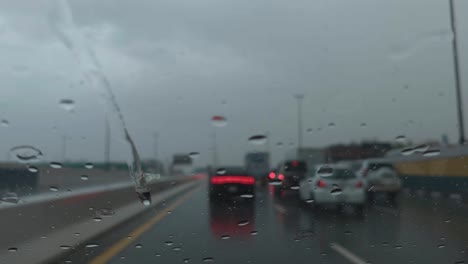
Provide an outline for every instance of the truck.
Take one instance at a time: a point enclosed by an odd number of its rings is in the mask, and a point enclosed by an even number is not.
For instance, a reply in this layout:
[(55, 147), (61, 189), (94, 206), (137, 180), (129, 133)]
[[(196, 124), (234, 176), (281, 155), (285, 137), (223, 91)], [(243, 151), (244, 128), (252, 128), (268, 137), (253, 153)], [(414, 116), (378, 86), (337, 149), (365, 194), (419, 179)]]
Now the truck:
[(185, 175), (190, 175), (192, 172), (192, 165), (193, 161), (191, 157), (187, 154), (174, 154), (172, 160), (170, 171), (170, 174), (174, 176)]
[(266, 182), (266, 179), (270, 170), (270, 156), (268, 152), (250, 152), (245, 155), (245, 167), (248, 174), (252, 176), (257, 180), (255, 181), (259, 181), (262, 183)]

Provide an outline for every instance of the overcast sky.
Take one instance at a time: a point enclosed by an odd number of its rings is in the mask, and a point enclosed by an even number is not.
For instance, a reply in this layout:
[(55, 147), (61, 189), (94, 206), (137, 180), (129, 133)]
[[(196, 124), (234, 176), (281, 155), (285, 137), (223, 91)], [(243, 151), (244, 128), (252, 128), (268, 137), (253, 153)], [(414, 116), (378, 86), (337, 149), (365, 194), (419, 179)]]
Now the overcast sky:
[[(391, 140), (402, 133), (415, 141), (441, 137), (446, 132), (451, 141), (456, 141), (457, 134), (448, 0), (298, 0), (294, 1), (272, 0), (133, 0), (72, 0), (68, 2), (74, 19), (74, 26), (68, 31), (83, 46), (68, 48), (56, 29), (63, 14), (57, 1), (35, 0), (0, 0), (0, 119), (9, 120), (9, 127), (0, 126), (0, 148), (6, 152), (15, 145), (30, 144), (42, 150), (48, 160), (62, 160), (62, 135), (68, 135), (66, 157), (70, 159), (103, 160), (105, 117), (110, 117), (112, 130), (112, 160), (123, 160), (130, 155), (129, 147), (123, 140), (120, 124), (115, 113), (103, 96), (104, 88), (91, 85), (86, 81), (79, 53), (84, 50), (95, 54), (96, 62), (110, 83), (141, 156), (147, 158), (153, 156), (153, 133), (159, 131), (160, 157), (167, 157), (175, 152), (200, 151), (199, 163), (211, 162), (212, 115), (224, 115), (228, 120), (227, 126), (217, 129), (220, 158), (222, 163), (241, 164), (245, 151), (264, 150), (268, 146), (252, 146), (246, 141), (250, 135), (268, 132), (275, 163), (283, 156), (290, 142), (297, 143), (297, 107), (294, 94), (303, 93), (304, 145), (321, 147), (332, 143), (358, 141), (371, 138)], [(461, 10), (468, 10), (467, 1), (457, 0), (459, 35), (465, 103), (468, 99), (468, 19)], [(71, 99), (76, 102), (74, 111), (70, 114), (59, 106), (60, 99)], [(283, 142), (286, 146), (278, 148), (276, 142)], [(336, 127), (327, 127), (330, 122), (336, 123)], [(313, 133), (304, 132), (312, 127)]]

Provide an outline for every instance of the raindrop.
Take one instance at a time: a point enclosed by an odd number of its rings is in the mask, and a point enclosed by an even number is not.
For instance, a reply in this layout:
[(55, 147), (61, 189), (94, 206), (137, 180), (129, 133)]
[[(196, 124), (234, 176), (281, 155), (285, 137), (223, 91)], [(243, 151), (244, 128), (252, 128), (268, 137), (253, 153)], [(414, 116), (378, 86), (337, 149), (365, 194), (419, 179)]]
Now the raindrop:
[(7, 193), (3, 193), (0, 199), (0, 201), (10, 203), (17, 203), (19, 202), (19, 198), (17, 194), (14, 192), (5, 192)]
[(85, 168), (90, 169), (91, 169), (95, 166), (94, 165), (93, 163), (85, 163), (84, 167), (85, 165)]
[(256, 135), (249, 137), (248, 141), (253, 144), (256, 145), (262, 145), (266, 143), (267, 139), (268, 138), (264, 135)]
[(253, 236), (258, 235), (258, 231), (254, 231), (256, 230), (252, 231), (249, 233)]
[(180, 247), (174, 247), (173, 250), (175, 251), (179, 251), (183, 249)]
[(344, 234), (347, 235), (351, 235), (352, 233), (352, 232), (348, 230), (349, 231), (345, 231)]
[(58, 169), (62, 168), (62, 164), (58, 162), (50, 162), (49, 165), (51, 168)]
[(32, 146), (26, 145), (20, 145), (22, 146), (18, 146), (11, 148), (9, 152), (21, 162), (27, 162), (36, 160), (43, 155), (41, 151), (38, 149)]
[(87, 248), (94, 248), (100, 246), (96, 243), (90, 243), (85, 246)]
[(183, 259), (184, 264), (185, 263), (189, 263), (189, 259), (188, 258), (184, 258), (186, 259)]
[(445, 222), (446, 223), (450, 223), (452, 221), (450, 219), (446, 219)]
[(228, 235), (225, 235), (221, 236), (222, 241), (223, 240), (226, 240), (230, 238), (230, 236)]
[(10, 124), (8, 120), (4, 119), (3, 118), (0, 122), (2, 127), (9, 127)]
[(27, 166), (28, 171), (35, 173), (37, 173), (39, 170), (37, 167), (30, 165)]
[(162, 255), (158, 253), (155, 254), (156, 257), (160, 257)]
[(100, 217), (95, 217), (94, 216), (93, 221), (97, 222), (101, 222), (102, 220), (102, 218)]
[(239, 196), (242, 198), (252, 198), (255, 196), (252, 194), (243, 194)]
[(17, 252), (18, 250), (18, 248), (14, 247), (8, 248), (8, 251), (11, 252)]
[(78, 233), (74, 233), (75, 236), (79, 236), (81, 234), (77, 232)]
[(310, 199), (306, 200), (306, 203), (312, 203), (315, 201), (313, 199)]
[(363, 122), (363, 123), (360, 124), (360, 127), (366, 127), (367, 125), (367, 124)]
[(89, 177), (88, 175), (82, 175), (80, 176), (81, 180), (86, 181), (90, 178)]
[(337, 125), (333, 122), (330, 122), (328, 125), (328, 127), (332, 128), (336, 126)]
[(204, 262), (212, 262), (215, 260), (211, 257), (206, 257), (201, 260)]
[(168, 210), (170, 211), (165, 212), (168, 214), (172, 214), (172, 211)]
[(151, 204), (151, 201), (147, 199), (143, 200), (142, 201), (143, 205), (147, 206)]
[(213, 116), (211, 120), (212, 120), (212, 124), (217, 127), (223, 127), (227, 125), (227, 121), (225, 117), (221, 116)]
[(271, 181), (273, 182), (269, 182), (268, 184), (273, 186), (277, 186), (282, 185), (282, 182), (278, 181)]
[(140, 249), (143, 247), (141, 244), (137, 244), (136, 243), (135, 248)]
[(439, 244), (440, 245), (436, 245), (438, 246), (436, 247), (440, 249), (445, 248), (445, 244)]
[(414, 147), (414, 152), (424, 152), (428, 150), (429, 148), (429, 146), (425, 144), (424, 144)]
[(120, 256), (120, 259), (125, 259), (127, 257), (123, 256)]
[(385, 246), (389, 245), (389, 243), (387, 242), (382, 242), (382, 245)]
[(309, 128), (305, 131), (309, 133), (313, 132), (313, 129), (312, 128)]
[(174, 244), (175, 243), (171, 241), (167, 241), (166, 240), (165, 245), (170, 246)]
[(72, 261), (70, 260), (65, 260), (65, 263), (72, 263)]
[(199, 157), (200, 155), (200, 153), (198, 152), (191, 152), (188, 154), (190, 158), (194, 159)]
[(333, 195), (338, 195), (342, 193), (342, 189), (338, 188), (334, 188), (336, 189), (333, 189), (329, 192)]
[(66, 250), (66, 249), (70, 249), (71, 247), (67, 245), (61, 245), (60, 248)]
[(328, 177), (333, 175), (333, 168), (328, 166), (322, 166), (322, 168), (321, 166), (317, 172), (318, 176), (323, 177)]
[(424, 152), (423, 151), (423, 156), (428, 157), (438, 156), (440, 154), (440, 150), (428, 150)]
[(401, 249), (404, 248), (400, 245), (397, 245), (393, 248), (397, 249)]
[(298, 190), (300, 187), (296, 185), (297, 186), (291, 186), (290, 189), (294, 190)]
[(405, 136), (404, 135), (400, 135), (396, 137), (395, 140), (397, 143), (403, 143), (403, 144), (407, 142), (407, 140)]
[(277, 141), (276, 146), (281, 147), (284, 145), (283, 142), (278, 142)]
[(241, 221), (238, 223), (238, 226), (245, 226), (249, 224), (249, 221), (245, 220)]
[(226, 173), (226, 169), (222, 168), (220, 168), (216, 170), (216, 172), (218, 175), (222, 175)]
[(50, 191), (54, 191), (55, 192), (59, 190), (59, 188), (55, 186), (50, 186), (49, 189)]
[(405, 156), (408, 156), (413, 154), (414, 153), (414, 149), (412, 148), (407, 148), (402, 150), (401, 149), (401, 154)]
[(63, 99), (59, 101), (59, 103), (60, 107), (64, 109), (64, 110), (68, 112), (72, 112), (73, 111), (75, 107), (75, 103), (74, 100), (70, 99)]
[(95, 213), (98, 215), (104, 217), (110, 217), (115, 215), (115, 211), (113, 209), (109, 208), (103, 208), (99, 210)]

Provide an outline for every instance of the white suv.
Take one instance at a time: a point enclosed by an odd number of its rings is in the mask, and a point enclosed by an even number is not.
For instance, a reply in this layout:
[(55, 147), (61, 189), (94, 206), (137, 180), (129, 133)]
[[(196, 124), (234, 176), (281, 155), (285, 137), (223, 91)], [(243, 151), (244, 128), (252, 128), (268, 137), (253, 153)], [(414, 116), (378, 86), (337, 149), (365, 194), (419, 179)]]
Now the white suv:
[(391, 163), (387, 161), (383, 160), (372, 159), (363, 161), (361, 166), (356, 173), (361, 177), (365, 179), (368, 185), (369, 198), (373, 198), (375, 193), (385, 193), (390, 200), (394, 201), (396, 197), (401, 190), (402, 183), (400, 178), (397, 172)]

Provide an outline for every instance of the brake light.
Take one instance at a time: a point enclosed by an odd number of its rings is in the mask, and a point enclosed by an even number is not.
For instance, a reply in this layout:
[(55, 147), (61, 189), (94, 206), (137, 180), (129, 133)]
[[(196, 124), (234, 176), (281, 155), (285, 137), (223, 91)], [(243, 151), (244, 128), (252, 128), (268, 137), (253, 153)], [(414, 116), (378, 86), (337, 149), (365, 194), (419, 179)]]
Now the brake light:
[(275, 174), (274, 172), (270, 172), (269, 174), (269, 178), (272, 179), (274, 179), (276, 175)]
[(322, 180), (319, 180), (316, 185), (318, 186), (316, 187), (322, 187), (320, 188), (326, 187), (326, 182)]
[(356, 184), (356, 187), (359, 188), (363, 187), (363, 183), (360, 181), (359, 180)]
[(285, 178), (283, 174), (279, 174), (278, 177), (279, 180), (284, 180), (284, 178)]
[(249, 176), (216, 176), (212, 178), (211, 179), (211, 183), (214, 184), (241, 184), (252, 185), (255, 183), (255, 179), (253, 177)]

